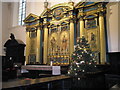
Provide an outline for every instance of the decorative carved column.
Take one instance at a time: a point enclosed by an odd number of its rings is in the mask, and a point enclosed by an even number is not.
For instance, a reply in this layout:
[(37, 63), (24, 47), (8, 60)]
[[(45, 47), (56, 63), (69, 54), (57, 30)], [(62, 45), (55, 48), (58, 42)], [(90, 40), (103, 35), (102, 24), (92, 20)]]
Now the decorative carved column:
[(47, 59), (48, 47), (48, 30), (47, 23), (44, 27), (44, 58), (43, 63), (46, 64), (47, 63)]
[(26, 64), (29, 64), (29, 58), (30, 46), (30, 39), (29, 34), (30, 34), (28, 30), (26, 30)]
[(70, 21), (70, 55), (73, 53), (74, 49), (74, 20), (72, 18)]
[(41, 38), (41, 32), (40, 27), (38, 27), (37, 32), (37, 45), (36, 50), (37, 48), (36, 53), (36, 62), (39, 62), (40, 64), (40, 44), (41, 40), (40, 42)]
[(100, 62), (101, 64), (105, 64), (106, 60), (106, 47), (105, 44), (106, 46), (105, 41), (105, 35), (104, 22), (104, 17), (102, 12), (100, 12), (99, 15), (99, 21), (100, 35)]

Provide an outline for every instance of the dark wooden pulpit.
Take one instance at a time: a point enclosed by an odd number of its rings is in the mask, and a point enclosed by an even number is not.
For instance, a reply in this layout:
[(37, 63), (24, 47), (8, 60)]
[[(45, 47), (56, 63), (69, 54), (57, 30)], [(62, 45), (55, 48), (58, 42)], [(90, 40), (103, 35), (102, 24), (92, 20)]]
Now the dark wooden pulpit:
[(5, 52), (6, 54), (2, 60), (2, 76), (3, 80), (7, 80), (11, 78), (15, 78), (17, 75), (17, 70), (21, 68), (21, 65), (23, 65), (25, 61), (24, 50), (25, 46), (26, 46), (21, 40), (15, 39), (14, 35), (12, 34), (11, 33), (10, 39), (8, 39), (4, 45), (5, 49)]
[(4, 43), (4, 47), (6, 47), (6, 59), (9, 60), (13, 61), (15, 63), (20, 63), (24, 64), (25, 59), (24, 54), (24, 49), (26, 45), (20, 40), (16, 39), (15, 38), (13, 34), (11, 34), (10, 38), (12, 39), (7, 40), (5, 44)]

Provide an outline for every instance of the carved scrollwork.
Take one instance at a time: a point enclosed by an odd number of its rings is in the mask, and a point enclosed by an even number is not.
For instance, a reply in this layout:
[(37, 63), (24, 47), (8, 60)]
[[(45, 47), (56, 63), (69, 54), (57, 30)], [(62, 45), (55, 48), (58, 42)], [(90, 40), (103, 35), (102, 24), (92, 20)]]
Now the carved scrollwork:
[(53, 17), (57, 20), (63, 19), (61, 18), (64, 16), (63, 11), (64, 13), (63, 8), (58, 8), (56, 9), (55, 9), (53, 13)]

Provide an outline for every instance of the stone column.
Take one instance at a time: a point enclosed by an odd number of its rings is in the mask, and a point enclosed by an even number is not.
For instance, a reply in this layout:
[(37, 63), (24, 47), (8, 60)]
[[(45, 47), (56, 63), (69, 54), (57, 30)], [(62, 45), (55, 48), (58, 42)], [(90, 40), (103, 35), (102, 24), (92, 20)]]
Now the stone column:
[(105, 41), (106, 43), (105, 39), (106, 41), (105, 37), (105, 33), (104, 24), (104, 17), (102, 12), (100, 12), (99, 15), (99, 21), (100, 35), (100, 62), (101, 64), (105, 64), (106, 60), (106, 46)]

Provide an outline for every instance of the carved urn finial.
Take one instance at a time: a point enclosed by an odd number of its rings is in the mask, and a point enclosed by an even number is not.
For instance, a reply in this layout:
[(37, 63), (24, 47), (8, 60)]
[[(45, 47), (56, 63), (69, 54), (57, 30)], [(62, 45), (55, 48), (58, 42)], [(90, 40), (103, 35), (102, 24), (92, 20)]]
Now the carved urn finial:
[(68, 3), (73, 6), (74, 6), (74, 2), (72, 0), (68, 0), (70, 1)]
[(44, 8), (47, 9), (48, 7), (48, 2), (49, 1), (45, 0), (44, 4)]

